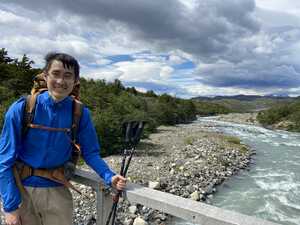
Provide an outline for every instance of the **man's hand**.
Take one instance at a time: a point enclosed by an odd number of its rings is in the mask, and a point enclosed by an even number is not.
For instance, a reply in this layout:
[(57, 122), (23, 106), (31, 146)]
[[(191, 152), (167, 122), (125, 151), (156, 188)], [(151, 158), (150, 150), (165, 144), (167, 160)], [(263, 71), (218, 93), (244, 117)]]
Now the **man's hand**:
[(122, 177), (124, 176), (118, 175), (116, 175), (112, 177), (112, 186), (118, 190), (122, 191), (123, 190), (125, 189), (126, 185), (126, 178)]
[(19, 209), (16, 210), (8, 213), (9, 212), (6, 212), (4, 213), (5, 217), (6, 225), (22, 225), (21, 218), (20, 219)]

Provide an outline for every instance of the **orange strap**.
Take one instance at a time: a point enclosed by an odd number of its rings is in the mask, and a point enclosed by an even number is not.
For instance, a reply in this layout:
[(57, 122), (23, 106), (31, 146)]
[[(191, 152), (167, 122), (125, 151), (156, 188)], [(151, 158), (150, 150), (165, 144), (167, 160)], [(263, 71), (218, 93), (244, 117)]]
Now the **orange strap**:
[(46, 178), (62, 184), (68, 188), (70, 188), (77, 192), (78, 193), (82, 195), (82, 192), (76, 188), (65, 178), (64, 173), (64, 169), (63, 167), (59, 167), (59, 168), (53, 170), (41, 169), (33, 169), (33, 176), (38, 176)]
[(21, 180), (25, 179), (28, 177), (33, 176), (37, 176), (45, 178), (56, 182), (62, 184), (68, 188), (72, 189), (73, 190), (82, 195), (85, 195), (79, 190), (65, 178), (64, 171), (64, 167), (59, 167), (55, 169), (34, 169), (31, 167), (27, 165), (23, 164), (21, 169), (20, 167), (18, 170), (16, 166), (14, 166), (14, 174), (17, 184), (17, 186), (21, 189), (19, 190), (24, 190), (24, 188), (21, 182)]
[(41, 129), (50, 131), (54, 131), (65, 132), (70, 142), (74, 145), (76, 152), (79, 153), (81, 152), (81, 148), (80, 145), (75, 142), (75, 140), (72, 140), (67, 134), (67, 133), (71, 132), (71, 129), (69, 128), (57, 128), (49, 127), (41, 125), (35, 124), (30, 123), (30, 124), (26, 125), (29, 127), (35, 129)]
[(51, 131), (58, 131), (65, 132), (69, 132), (72, 130), (69, 128), (57, 128), (49, 127), (41, 125), (35, 124), (30, 123), (30, 124), (27, 125), (28, 127), (36, 129), (41, 129)]
[(16, 166), (13, 167), (13, 172), (15, 179), (16, 184), (22, 194), (23, 193), (25, 192), (24, 187), (21, 180), (21, 177)]

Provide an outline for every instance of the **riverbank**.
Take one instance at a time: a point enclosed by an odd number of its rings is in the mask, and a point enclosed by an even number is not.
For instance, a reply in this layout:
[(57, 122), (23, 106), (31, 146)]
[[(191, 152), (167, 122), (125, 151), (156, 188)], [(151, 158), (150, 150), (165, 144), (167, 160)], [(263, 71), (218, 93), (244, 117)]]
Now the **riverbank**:
[(263, 127), (270, 130), (282, 130), (287, 131), (294, 132), (292, 131), (291, 131), (291, 127), (295, 126), (295, 123), (289, 120), (284, 120), (274, 124), (266, 126), (264, 126), (258, 122), (258, 121), (256, 118), (258, 113), (257, 112), (254, 112), (250, 113), (236, 113), (222, 114), (215, 118), (217, 120), (235, 123), (241, 124), (252, 125)]
[[(158, 132), (150, 135), (149, 139), (142, 141), (137, 149), (137, 153), (131, 163), (128, 173), (128, 180), (132, 182), (187, 198), (208, 203), (216, 190), (215, 186), (237, 173), (240, 169), (244, 169), (249, 165), (251, 153), (247, 146), (241, 144), (237, 138), (226, 136), (219, 133), (207, 131), (207, 126), (201, 126), (195, 123), (184, 125), (180, 125), (172, 127), (162, 126), (158, 128)], [(122, 224), (167, 224), (168, 216), (160, 212), (138, 205), (132, 205), (128, 202), (124, 201), (118, 211), (118, 217)], [(95, 211), (95, 202), (87, 202), (74, 192), (75, 206), (75, 224), (81, 224), (87, 218), (83, 215), (92, 215)], [(115, 171), (119, 171), (120, 165), (120, 156), (111, 156), (104, 159)], [(92, 196), (91, 190), (83, 186), (79, 186), (83, 191)]]
[(258, 113), (257, 112), (254, 112), (250, 113), (236, 113), (222, 114), (217, 116), (216, 120), (220, 120), (223, 121), (236, 123), (241, 124), (253, 125), (257, 126), (261, 126), (261, 125), (256, 118)]

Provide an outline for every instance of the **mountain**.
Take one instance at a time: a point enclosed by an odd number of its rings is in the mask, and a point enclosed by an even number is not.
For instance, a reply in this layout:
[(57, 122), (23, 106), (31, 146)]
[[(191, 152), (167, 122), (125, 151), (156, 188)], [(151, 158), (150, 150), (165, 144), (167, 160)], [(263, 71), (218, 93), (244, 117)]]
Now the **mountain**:
[(269, 95), (265, 96), (255, 95), (235, 95), (233, 96), (221, 96), (207, 97), (201, 96), (193, 98), (192, 99), (192, 100), (200, 102), (209, 102), (221, 105), (235, 112), (250, 112), (264, 110), (269, 108), (275, 105), (293, 101), (294, 100), (298, 98), (293, 98), (293, 97), (278, 95)]
[(281, 96), (275, 95), (267, 95), (263, 96), (257, 95), (236, 95), (232, 96), (216, 96), (210, 97), (204, 96), (200, 96), (192, 98), (194, 100), (207, 101), (211, 101), (229, 99), (233, 99), (243, 101), (254, 101), (260, 99), (270, 99), (281, 100), (285, 100), (294, 99), (294, 97), (285, 96), (279, 95)]

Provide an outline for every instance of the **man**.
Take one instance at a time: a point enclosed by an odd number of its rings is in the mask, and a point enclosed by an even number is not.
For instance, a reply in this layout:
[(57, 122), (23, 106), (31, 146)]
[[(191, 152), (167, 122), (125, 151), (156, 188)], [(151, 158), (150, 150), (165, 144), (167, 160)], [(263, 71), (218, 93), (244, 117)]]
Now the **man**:
[[(3, 128), (0, 140), (0, 192), (3, 202), (3, 207), (6, 223), (9, 225), (71, 225), (73, 212), (72, 197), (68, 188), (59, 183), (40, 176), (30, 176), (22, 181), (24, 187), (21, 191), (16, 184), (17, 180), (14, 176), (13, 172), (13, 168), (16, 162), (19, 161), (35, 169), (50, 169), (60, 167), (66, 163), (70, 159), (72, 152), (72, 144), (68, 135), (64, 132), (56, 132), (48, 130), (38, 129), (29, 129), (24, 136), (22, 133), (23, 118), (26, 102), (25, 98), (22, 98), (11, 105), (6, 114)], [(62, 53), (50, 53), (45, 57), (46, 63), (43, 74), (48, 90), (39, 94), (36, 101), (33, 122), (40, 125), (56, 128), (67, 128), (71, 126), (72, 122), (72, 107), (73, 99), (69, 95), (72, 91), (74, 86), (79, 79), (79, 64), (72, 56)], [(99, 152), (100, 148), (95, 130), (91, 120), (90, 114), (88, 109), (84, 107), (81, 116), (77, 133), (82, 155), (87, 164), (93, 168), (104, 180), (106, 184), (111, 185), (119, 190), (123, 190), (126, 186), (126, 179), (120, 175), (116, 175), (99, 156)]]

